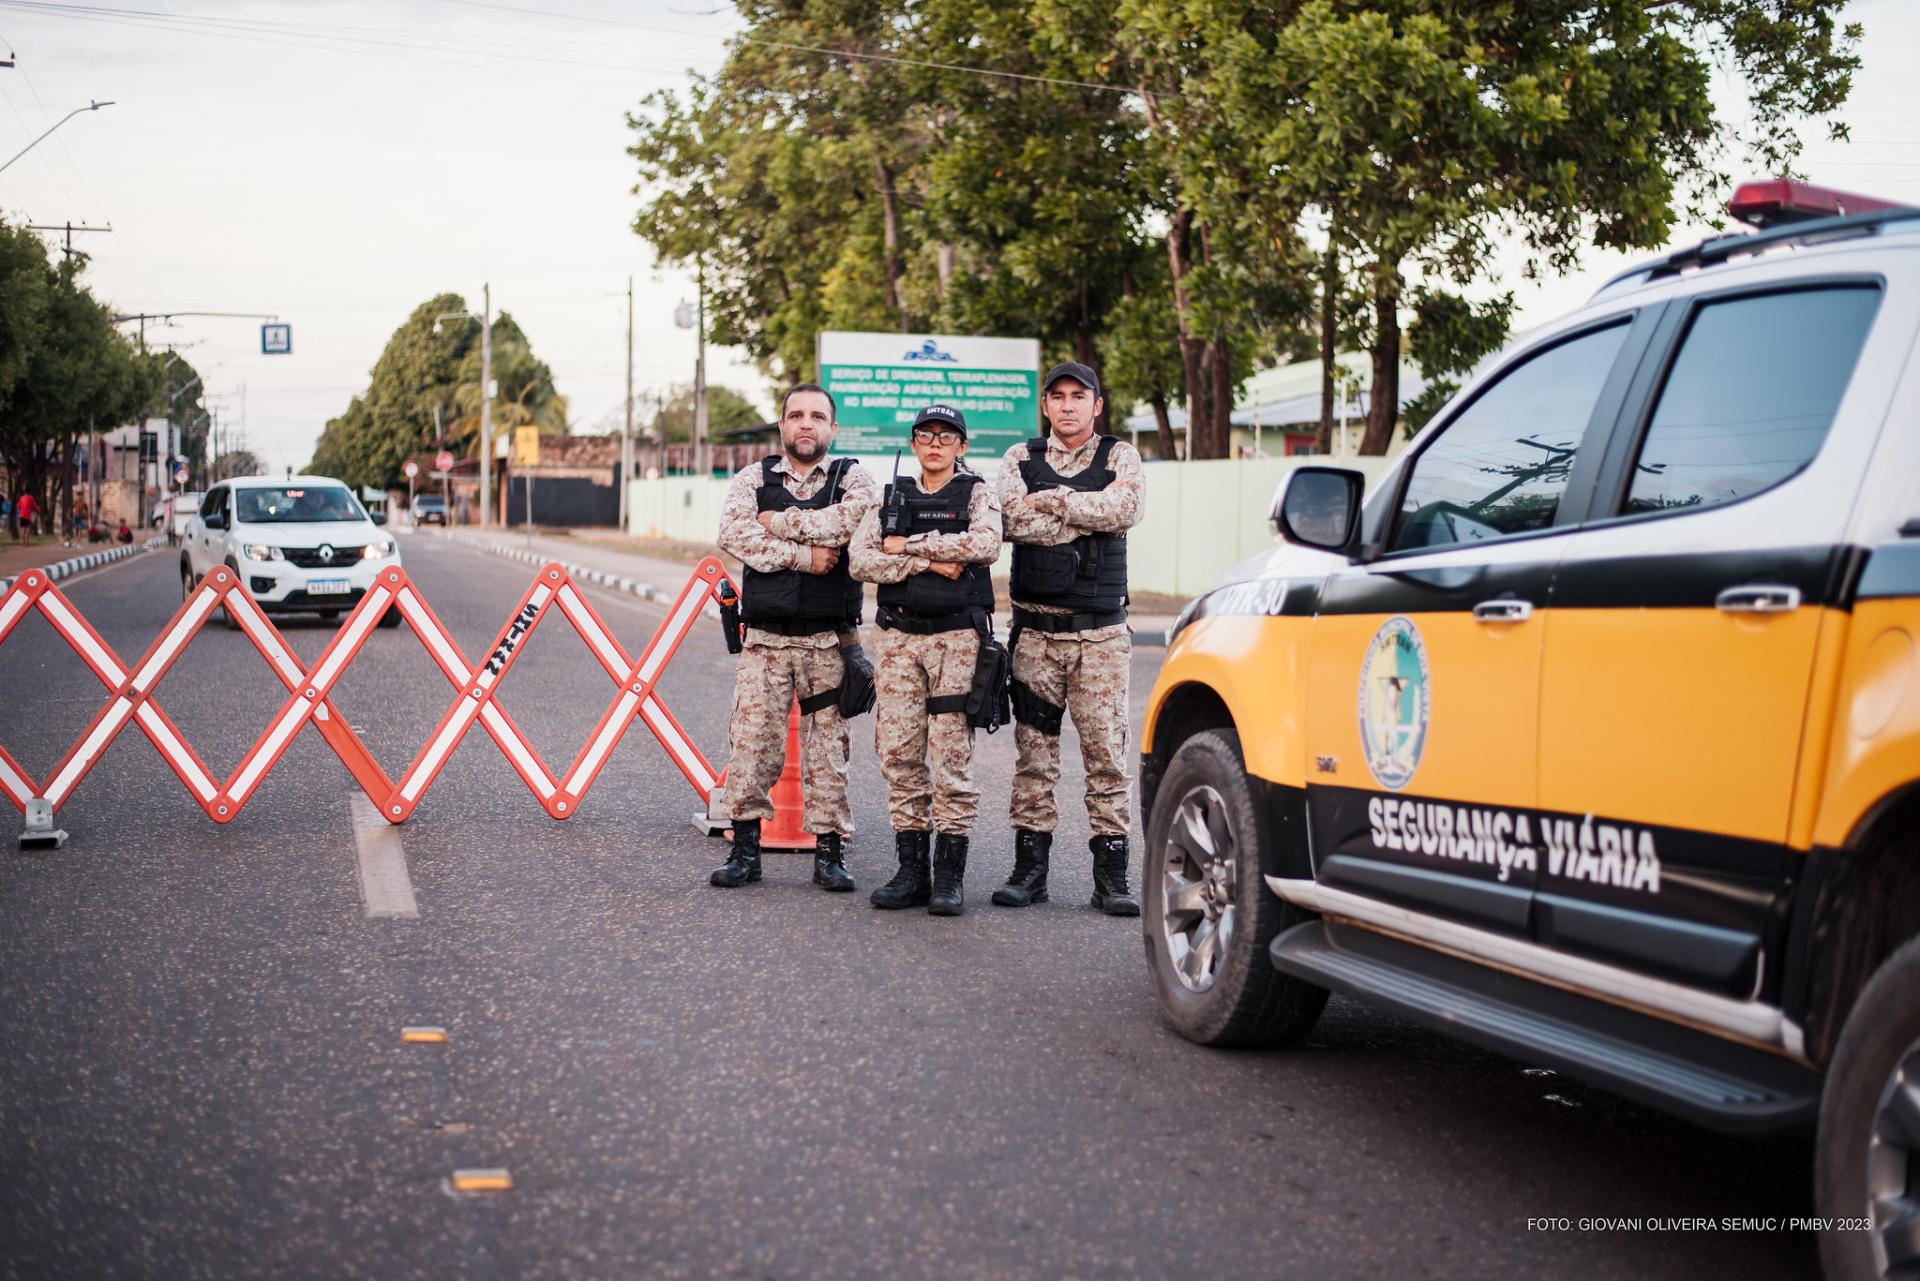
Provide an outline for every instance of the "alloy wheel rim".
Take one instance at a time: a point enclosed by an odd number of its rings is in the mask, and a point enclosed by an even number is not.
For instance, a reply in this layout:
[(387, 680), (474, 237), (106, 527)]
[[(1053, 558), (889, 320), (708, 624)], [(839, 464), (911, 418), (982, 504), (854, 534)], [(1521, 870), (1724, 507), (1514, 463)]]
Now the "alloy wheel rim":
[(1867, 1210), (1877, 1275), (1890, 1280), (1920, 1278), (1920, 1040), (1915, 1041), (1901, 1054), (1882, 1089), (1874, 1113), (1867, 1151)]
[(1162, 944), (1180, 984), (1191, 992), (1205, 992), (1213, 986), (1225, 964), (1237, 924), (1235, 861), (1238, 852), (1224, 797), (1212, 786), (1200, 785), (1180, 798), (1169, 832), (1163, 868)]

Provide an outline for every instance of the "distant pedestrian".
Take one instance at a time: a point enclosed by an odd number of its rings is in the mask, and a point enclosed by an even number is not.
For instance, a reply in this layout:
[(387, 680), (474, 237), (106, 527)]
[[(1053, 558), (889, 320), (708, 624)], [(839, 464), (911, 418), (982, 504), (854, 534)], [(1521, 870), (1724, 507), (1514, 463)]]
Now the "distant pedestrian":
[(133, 540), (133, 533), (124, 515), (120, 521), (116, 537), (117, 542), (124, 544), (130, 544)]
[(30, 539), (32, 528), (38, 512), (38, 502), (30, 492), (24, 492), (19, 496), (18, 505), (20, 544), (25, 547)]

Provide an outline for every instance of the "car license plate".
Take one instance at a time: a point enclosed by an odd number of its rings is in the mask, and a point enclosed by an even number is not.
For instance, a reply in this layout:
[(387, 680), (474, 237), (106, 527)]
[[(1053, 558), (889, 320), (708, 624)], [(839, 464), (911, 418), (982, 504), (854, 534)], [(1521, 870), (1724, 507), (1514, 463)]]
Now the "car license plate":
[(346, 579), (320, 579), (309, 582), (307, 590), (312, 595), (322, 595), (347, 594), (350, 590), (350, 585)]

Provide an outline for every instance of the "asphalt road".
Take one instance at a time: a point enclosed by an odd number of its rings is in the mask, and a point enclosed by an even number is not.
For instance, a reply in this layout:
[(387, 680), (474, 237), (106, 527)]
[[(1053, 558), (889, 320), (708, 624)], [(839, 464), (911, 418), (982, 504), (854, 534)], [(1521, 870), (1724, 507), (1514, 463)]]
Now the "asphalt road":
[[(1807, 1144), (1729, 1140), (1335, 999), (1305, 1046), (1280, 1053), (1222, 1053), (1185, 1044), (1161, 1022), (1146, 982), (1138, 924), (1091, 912), (1083, 817), (1059, 833), (1052, 904), (1016, 913), (986, 904), (1010, 857), (999, 820), (977, 831), (964, 918), (872, 911), (864, 894), (892, 870), (882, 790), (865, 721), (855, 734), (856, 896), (814, 891), (804, 857), (772, 855), (764, 884), (726, 893), (705, 884), (724, 847), (691, 833), (695, 794), (637, 725), (573, 819), (548, 820), (483, 732), (472, 732), (400, 836), (419, 916), (370, 919), (361, 900), (350, 779), (315, 732), (305, 731), (234, 824), (210, 824), (140, 734), (126, 732), (60, 813), (73, 841), (58, 853), (0, 852), (0, 1277), (1345, 1277), (1807, 1277), (1815, 1268), (1812, 1238), (1759, 1232), (1528, 1231), (1529, 1217), (1811, 1215)], [(244, 636), (209, 627), (159, 689), (159, 701), (217, 772), (231, 770), (284, 696)], [(0, 739), (37, 775), (51, 765), (103, 700), (103, 689), (36, 618), (0, 647)], [(446, 708), (453, 692), (407, 629), (377, 632), (338, 692), (337, 704), (396, 776)], [(554, 770), (570, 762), (613, 690), (557, 612), (544, 622), (506, 681), (501, 699)], [(406, 568), (469, 656), (489, 642), (530, 578), (529, 568), (420, 536), (403, 540)], [(178, 602), (177, 563), (158, 551), (66, 583), (66, 593), (124, 658), (140, 653)], [(663, 697), (716, 763), (723, 758), (731, 661), (704, 620), (662, 685)], [(1013, 748), (1005, 732), (978, 744), (986, 815), (1002, 815)], [(663, 610), (591, 589), (603, 615), (635, 651)], [(504, 1166), (513, 1189), (479, 1197), (449, 1192), (452, 1170)], [(284, 630), (310, 661), (332, 629), (303, 619)], [(445, 1026), (444, 1046), (402, 1045), (406, 1025)], [(1135, 655), (1136, 715), (1161, 654)]]

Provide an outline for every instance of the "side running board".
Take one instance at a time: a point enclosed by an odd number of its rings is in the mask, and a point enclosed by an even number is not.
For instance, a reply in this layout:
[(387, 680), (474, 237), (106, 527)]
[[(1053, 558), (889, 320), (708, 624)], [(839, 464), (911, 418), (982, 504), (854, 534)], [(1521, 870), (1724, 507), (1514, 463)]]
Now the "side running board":
[(1408, 1019), (1496, 1053), (1552, 1069), (1714, 1129), (1737, 1134), (1762, 1134), (1809, 1124), (1817, 1114), (1822, 1076), (1779, 1056), (1358, 927), (1314, 919), (1275, 937), (1269, 951), (1276, 969), (1335, 992), (1360, 998)]

